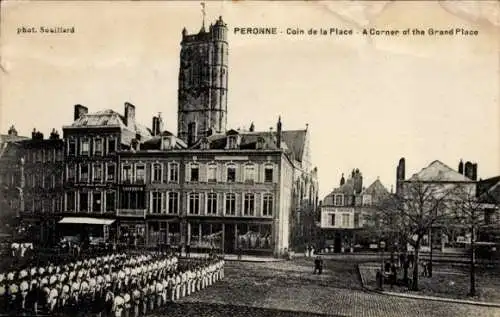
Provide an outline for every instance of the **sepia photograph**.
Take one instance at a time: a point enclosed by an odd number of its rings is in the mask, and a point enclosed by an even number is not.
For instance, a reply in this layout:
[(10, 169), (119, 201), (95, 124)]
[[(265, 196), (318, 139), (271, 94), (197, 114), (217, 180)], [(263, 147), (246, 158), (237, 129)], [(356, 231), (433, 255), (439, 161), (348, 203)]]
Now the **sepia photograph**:
[(6, 1), (0, 7), (0, 316), (32, 316), (155, 317), (159, 316), (302, 317), (310, 316), (363, 317), (435, 316), (444, 317), (500, 317), (500, 3), (496, 1), (216, 1)]

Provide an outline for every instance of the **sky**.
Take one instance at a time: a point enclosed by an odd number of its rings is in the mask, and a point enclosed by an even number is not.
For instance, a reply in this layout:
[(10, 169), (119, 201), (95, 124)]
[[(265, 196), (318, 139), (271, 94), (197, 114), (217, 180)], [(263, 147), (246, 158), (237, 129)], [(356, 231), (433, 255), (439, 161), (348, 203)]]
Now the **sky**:
[[(284, 129), (303, 129), (309, 124), (312, 162), (319, 169), (320, 199), (338, 185), (341, 175), (358, 167), (363, 174), (365, 187), (378, 178), (389, 189), (394, 185), (398, 159), (405, 157), (408, 177), (438, 159), (456, 170), (460, 159), (477, 162), (479, 177), (486, 178), (500, 175), (500, 109), (499, 98), (500, 8), (498, 2), (462, 3), (364, 1), (360, 2), (227, 2), (207, 1), (206, 6), (207, 25), (222, 16), (229, 29), (228, 128), (248, 128), (253, 121), (257, 130), (269, 130), (281, 115)], [(150, 127), (153, 115), (161, 112), (168, 130), (177, 132), (177, 93), (181, 30), (185, 26), (190, 34), (199, 32), (202, 22), (201, 4), (197, 1), (179, 2), (142, 1), (118, 2), (6, 2), (1, 9), (0, 53), (1, 57), (0, 130), (4, 134), (13, 123), (21, 135), (29, 135), (34, 127), (46, 134), (72, 122), (74, 104), (86, 105), (90, 112), (111, 108), (123, 114), (124, 102), (135, 104), (137, 120)], [(364, 27), (388, 30), (461, 28), (478, 31), (478, 35), (412, 36), (365, 36), (360, 33)], [(341, 36), (287, 35), (286, 28), (317, 29), (353, 29), (354, 34)], [(75, 27), (74, 34), (18, 33), (18, 28), (42, 27)], [(234, 33), (235, 27), (277, 27), (277, 35), (243, 35)]]

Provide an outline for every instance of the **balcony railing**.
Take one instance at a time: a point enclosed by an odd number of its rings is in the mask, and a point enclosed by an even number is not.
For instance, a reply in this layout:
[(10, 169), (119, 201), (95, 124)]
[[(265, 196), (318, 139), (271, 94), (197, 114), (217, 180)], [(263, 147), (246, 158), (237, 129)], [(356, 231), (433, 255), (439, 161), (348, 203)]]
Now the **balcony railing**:
[(117, 209), (117, 216), (128, 217), (145, 217), (146, 215), (146, 209)]

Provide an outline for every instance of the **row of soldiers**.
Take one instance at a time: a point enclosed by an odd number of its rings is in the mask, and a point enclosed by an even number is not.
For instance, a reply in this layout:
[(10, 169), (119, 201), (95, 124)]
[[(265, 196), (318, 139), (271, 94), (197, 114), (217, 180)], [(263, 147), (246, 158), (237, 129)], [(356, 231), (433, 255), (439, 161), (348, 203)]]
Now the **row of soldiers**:
[(60, 266), (53, 265), (0, 275), (0, 313), (21, 314), (46, 314), (55, 315), (61, 313), (65, 315), (102, 316), (120, 316), (132, 313), (136, 316), (164, 305), (167, 301), (172, 301), (208, 286), (223, 277), (223, 261), (215, 258), (197, 263), (191, 263), (180, 269), (177, 257), (163, 253), (155, 254), (132, 255), (118, 254), (90, 259)]

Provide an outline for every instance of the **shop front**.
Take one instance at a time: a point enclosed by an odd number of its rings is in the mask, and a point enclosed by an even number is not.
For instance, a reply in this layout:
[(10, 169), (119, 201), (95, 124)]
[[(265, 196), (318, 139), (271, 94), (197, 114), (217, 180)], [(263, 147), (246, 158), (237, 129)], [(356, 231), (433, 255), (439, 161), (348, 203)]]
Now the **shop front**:
[(181, 245), (181, 228), (179, 219), (170, 219), (168, 220), (151, 220), (147, 222), (147, 230), (148, 234), (147, 239), (147, 245), (154, 247), (165, 245), (166, 246), (172, 246), (172, 247)]
[(201, 219), (193, 220), (189, 219), (187, 226), (187, 242), (191, 247), (191, 249), (200, 252), (207, 252), (211, 250), (228, 254), (234, 254), (240, 252), (244, 254), (273, 254), (274, 246), (272, 227), (271, 221), (264, 221), (260, 222), (252, 220), (248, 221), (242, 220), (220, 219), (222, 220)]

